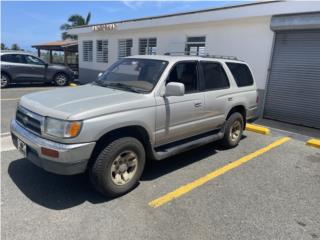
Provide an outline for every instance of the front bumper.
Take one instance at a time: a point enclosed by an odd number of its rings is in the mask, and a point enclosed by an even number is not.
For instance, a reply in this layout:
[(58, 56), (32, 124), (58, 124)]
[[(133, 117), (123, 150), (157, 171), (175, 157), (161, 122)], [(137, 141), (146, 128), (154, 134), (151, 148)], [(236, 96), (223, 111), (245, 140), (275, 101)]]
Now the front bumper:
[[(26, 158), (32, 162), (36, 165), (50, 172), (65, 175), (72, 175), (82, 173), (86, 170), (88, 161), (90, 159), (91, 155), (96, 143), (95, 142), (75, 144), (64, 144), (51, 141), (40, 137), (34, 134), (22, 127), (13, 119), (11, 122), (11, 132), (12, 140), (17, 149), (17, 138), (26, 144)], [(59, 152), (59, 156), (56, 158), (47, 156), (42, 154), (41, 151), (41, 147), (52, 149)]]

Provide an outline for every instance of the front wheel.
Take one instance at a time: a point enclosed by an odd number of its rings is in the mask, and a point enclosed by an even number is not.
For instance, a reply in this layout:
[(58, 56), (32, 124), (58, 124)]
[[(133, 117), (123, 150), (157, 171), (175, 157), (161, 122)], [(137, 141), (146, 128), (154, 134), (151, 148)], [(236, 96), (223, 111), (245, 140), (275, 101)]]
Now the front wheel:
[(97, 156), (90, 170), (90, 179), (95, 189), (104, 195), (110, 197), (116, 197), (125, 194), (134, 188), (137, 184), (142, 174), (145, 164), (145, 151), (143, 145), (136, 138), (130, 137), (123, 137), (113, 141), (104, 147)]
[(231, 148), (237, 146), (242, 137), (244, 122), (243, 117), (240, 113), (236, 112), (235, 111), (227, 120), (225, 126), (225, 131), (224, 136), (221, 142), (223, 146), (227, 148)]
[(54, 79), (54, 83), (59, 86), (66, 86), (68, 83), (68, 78), (66, 74), (62, 73), (59, 73), (55, 75)]

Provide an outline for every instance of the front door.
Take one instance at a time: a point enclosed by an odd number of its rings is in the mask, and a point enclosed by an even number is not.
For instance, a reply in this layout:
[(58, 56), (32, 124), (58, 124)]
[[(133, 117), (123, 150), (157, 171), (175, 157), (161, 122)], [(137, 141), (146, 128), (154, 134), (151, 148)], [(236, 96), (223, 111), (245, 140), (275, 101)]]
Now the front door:
[(46, 70), (47, 68), (44, 62), (40, 59), (30, 55), (24, 55), (25, 68), (26, 70), (24, 73), (24, 77), (26, 80), (35, 81), (44, 81), (46, 73)]
[(204, 107), (204, 93), (199, 92), (198, 69), (198, 61), (183, 61), (185, 62), (180, 62), (173, 66), (166, 83), (171, 82), (179, 82), (185, 84), (185, 94), (182, 96), (156, 97), (157, 104), (156, 115), (156, 145), (162, 145), (189, 137), (200, 133), (203, 129), (202, 122), (205, 116)]

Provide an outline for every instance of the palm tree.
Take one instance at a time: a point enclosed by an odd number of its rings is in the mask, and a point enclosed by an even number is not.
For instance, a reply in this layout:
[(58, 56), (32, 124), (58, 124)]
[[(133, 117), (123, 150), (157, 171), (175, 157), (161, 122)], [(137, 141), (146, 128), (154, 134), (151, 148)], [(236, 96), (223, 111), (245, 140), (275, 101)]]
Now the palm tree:
[(60, 30), (62, 30), (62, 38), (63, 40), (68, 39), (77, 39), (77, 36), (75, 35), (71, 35), (67, 34), (67, 30), (71, 27), (87, 25), (89, 24), (91, 18), (91, 14), (89, 11), (86, 18), (78, 14), (73, 15), (68, 18), (68, 23), (66, 23), (60, 26)]

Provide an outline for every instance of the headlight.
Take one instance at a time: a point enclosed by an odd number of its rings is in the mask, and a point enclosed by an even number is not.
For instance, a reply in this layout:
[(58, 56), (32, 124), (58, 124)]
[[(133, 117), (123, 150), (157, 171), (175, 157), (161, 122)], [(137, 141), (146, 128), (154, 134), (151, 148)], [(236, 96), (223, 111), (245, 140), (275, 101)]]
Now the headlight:
[(44, 129), (45, 133), (52, 136), (64, 138), (69, 138), (76, 137), (79, 133), (81, 129), (82, 122), (80, 121), (70, 121), (60, 120), (52, 118), (47, 117), (45, 120), (45, 124)]

